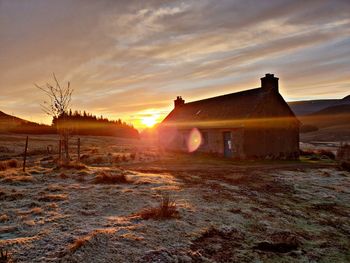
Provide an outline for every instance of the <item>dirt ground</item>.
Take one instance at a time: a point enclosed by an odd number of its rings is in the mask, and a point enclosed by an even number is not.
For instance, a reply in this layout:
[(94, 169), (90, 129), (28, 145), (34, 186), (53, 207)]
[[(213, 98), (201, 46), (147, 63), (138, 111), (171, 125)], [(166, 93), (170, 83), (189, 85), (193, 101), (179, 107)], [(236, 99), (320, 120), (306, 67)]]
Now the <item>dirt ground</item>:
[[(9, 262), (254, 262), (350, 262), (350, 173), (340, 170), (334, 162), (235, 162), (214, 158), (164, 153), (148, 142), (116, 139), (105, 137), (82, 137), (82, 161), (87, 166), (76, 169), (57, 169), (54, 164), (57, 153), (55, 136), (30, 136), (28, 167), (25, 173), (18, 167), (0, 171), (0, 249), (9, 253)], [(13, 159), (21, 160), (25, 137), (19, 135), (0, 135), (0, 160)], [(146, 208), (156, 207), (165, 195), (175, 201), (178, 213), (175, 218), (157, 220), (153, 219), (145, 220), (139, 214)], [(95, 179), (102, 174), (126, 176), (126, 182), (98, 183)], [(73, 144), (71, 157), (75, 159), (76, 148)], [(52, 145), (52, 153), (47, 153), (47, 145)]]

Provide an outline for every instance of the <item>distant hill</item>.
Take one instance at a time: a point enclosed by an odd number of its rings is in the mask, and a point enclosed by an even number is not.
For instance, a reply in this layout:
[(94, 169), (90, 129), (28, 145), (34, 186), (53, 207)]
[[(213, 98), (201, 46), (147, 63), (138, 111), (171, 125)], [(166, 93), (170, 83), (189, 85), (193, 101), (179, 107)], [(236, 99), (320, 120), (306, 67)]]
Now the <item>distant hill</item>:
[(350, 104), (345, 104), (341, 105), (331, 106), (324, 109), (322, 109), (316, 112), (309, 114), (309, 116), (313, 116), (328, 115), (334, 115), (349, 114), (350, 112)]
[(5, 113), (1, 111), (0, 112), (0, 131), (6, 131), (19, 125), (24, 124), (29, 122), (25, 120), (19, 118)]
[(329, 107), (341, 105), (348, 104), (350, 105), (350, 94), (342, 99), (332, 99), (316, 100), (300, 101), (288, 102), (289, 105), (295, 114), (298, 116), (306, 115), (314, 113), (320, 111)]
[[(311, 103), (312, 101), (305, 102), (304, 104), (299, 104), (299, 110), (302, 109), (301, 105), (303, 105), (304, 112), (308, 112), (314, 109), (318, 108), (319, 110), (312, 112), (308, 114), (300, 114), (298, 117), (302, 124), (302, 129), (300, 129), (306, 133), (302, 133), (301, 140), (304, 141), (350, 141), (350, 95), (340, 100), (333, 100), (313, 101), (316, 103)], [(323, 107), (330, 104), (330, 101), (332, 101), (331, 106)]]
[(0, 133), (9, 133), (7, 132), (13, 133), (34, 134), (52, 134), (56, 133), (56, 130), (52, 127), (48, 125), (40, 124), (33, 122), (28, 121), (5, 113), (1, 111), (0, 112)]

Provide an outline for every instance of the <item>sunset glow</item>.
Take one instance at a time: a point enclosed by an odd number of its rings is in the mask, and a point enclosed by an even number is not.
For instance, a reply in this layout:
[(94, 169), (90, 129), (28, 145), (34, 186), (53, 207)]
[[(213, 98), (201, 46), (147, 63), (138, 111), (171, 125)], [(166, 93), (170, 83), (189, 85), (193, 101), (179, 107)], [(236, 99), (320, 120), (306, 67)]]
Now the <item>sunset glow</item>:
[[(28, 120), (50, 124), (52, 120), (42, 112), (40, 105), (43, 95), (32, 83), (43, 85), (52, 80), (52, 72), (56, 73), (58, 79), (64, 83), (70, 81), (73, 88), (72, 108), (84, 110), (112, 119), (120, 119), (138, 128), (151, 127), (156, 123), (155, 118), (144, 116), (143, 111), (152, 107), (163, 117), (173, 108), (173, 100), (180, 94), (187, 102), (257, 87), (260, 81), (255, 77), (272, 71), (281, 78), (281, 93), (287, 101), (310, 99), (344, 98), (349, 92), (350, 50), (350, 6), (349, 1), (305, 1), (259, 1), (248, 5), (243, 1), (144, 1), (140, 3), (132, 1), (34, 1), (21, 1), (3, 0), (0, 5), (1, 28), (0, 33), (1, 58), (0, 63), (0, 103), (2, 111)], [(318, 16), (309, 10), (317, 10)]]
[(157, 122), (157, 116), (147, 116), (149, 117), (144, 117), (142, 120), (142, 125), (143, 123), (146, 127), (150, 127), (149, 128), (154, 126)]

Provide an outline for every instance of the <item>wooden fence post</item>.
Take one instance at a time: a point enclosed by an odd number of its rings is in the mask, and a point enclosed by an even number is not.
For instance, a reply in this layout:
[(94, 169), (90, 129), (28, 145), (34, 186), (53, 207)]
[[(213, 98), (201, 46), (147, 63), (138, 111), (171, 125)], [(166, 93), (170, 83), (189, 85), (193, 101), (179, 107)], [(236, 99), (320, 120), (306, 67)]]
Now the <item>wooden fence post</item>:
[(27, 151), (28, 145), (28, 141), (29, 137), (27, 135), (26, 140), (25, 148), (24, 152), (23, 167), (23, 172), (25, 172), (26, 165)]
[(78, 145), (78, 149), (76, 150), (78, 150), (77, 155), (78, 153), (78, 162), (80, 162), (80, 138), (78, 138), (77, 141)]

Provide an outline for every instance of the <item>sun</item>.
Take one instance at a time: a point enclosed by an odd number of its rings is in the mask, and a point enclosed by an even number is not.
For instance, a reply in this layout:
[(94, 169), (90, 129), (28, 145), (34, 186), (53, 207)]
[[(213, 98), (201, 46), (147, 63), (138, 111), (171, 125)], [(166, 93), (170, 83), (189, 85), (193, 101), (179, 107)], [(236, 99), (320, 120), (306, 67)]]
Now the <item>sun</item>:
[(141, 120), (144, 125), (150, 128), (151, 127), (153, 127), (157, 122), (157, 116), (152, 116), (154, 115), (150, 116), (148, 116), (141, 119), (143, 120)]

